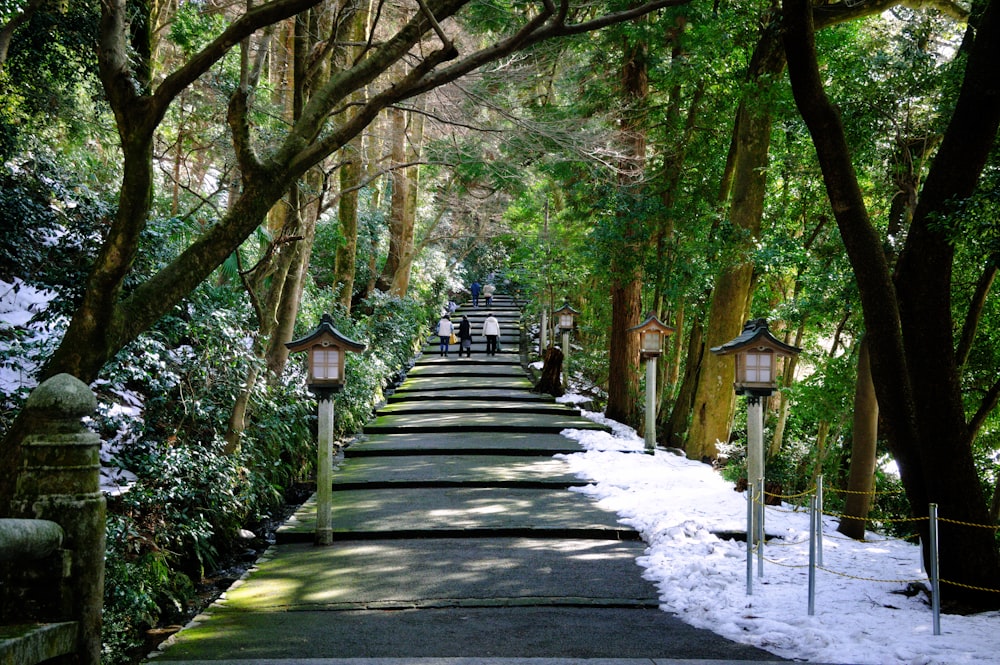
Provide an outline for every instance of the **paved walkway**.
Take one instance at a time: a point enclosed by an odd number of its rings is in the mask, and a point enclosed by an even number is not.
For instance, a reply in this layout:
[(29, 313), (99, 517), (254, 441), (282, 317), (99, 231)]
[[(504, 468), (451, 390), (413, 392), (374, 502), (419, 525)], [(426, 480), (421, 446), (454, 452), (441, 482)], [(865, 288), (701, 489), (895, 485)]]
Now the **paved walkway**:
[[(314, 547), (315, 504), (308, 502), (279, 530), (278, 541), (247, 579), (233, 587), (192, 626), (177, 634), (156, 661), (223, 664), (348, 665), (370, 660), (372, 665), (565, 664), (584, 659), (594, 665), (652, 662), (664, 665), (692, 660), (702, 664), (780, 660), (766, 652), (733, 643), (710, 632), (691, 628), (658, 608), (657, 593), (635, 561), (645, 548), (637, 534), (587, 497), (567, 489), (581, 483), (554, 454), (580, 451), (578, 444), (557, 434), (564, 428), (599, 428), (571, 408), (534, 393), (519, 364), (519, 312), (509, 300), (497, 297), (493, 309), (502, 325), (501, 353), (486, 358), (481, 336), (471, 359), (439, 356), (436, 343), (429, 345), (404, 382), (359, 439), (348, 447), (334, 477), (334, 546)], [(468, 311), (478, 333), (486, 309)]]

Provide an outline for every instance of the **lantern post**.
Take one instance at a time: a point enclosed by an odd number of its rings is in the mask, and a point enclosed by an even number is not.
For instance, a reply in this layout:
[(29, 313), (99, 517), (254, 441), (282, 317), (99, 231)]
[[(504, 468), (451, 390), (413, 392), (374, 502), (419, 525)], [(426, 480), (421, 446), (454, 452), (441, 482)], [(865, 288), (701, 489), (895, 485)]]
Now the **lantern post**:
[(568, 362), (570, 354), (569, 341), (569, 335), (574, 325), (574, 316), (580, 313), (564, 302), (563, 306), (552, 313), (557, 319), (562, 335), (563, 367), (563, 386), (567, 387), (569, 383), (568, 377), (569, 373)]
[(763, 486), (764, 470), (763, 437), (763, 409), (760, 398), (772, 395), (776, 387), (777, 356), (793, 357), (799, 354), (801, 349), (784, 343), (771, 335), (765, 318), (747, 321), (738, 337), (710, 350), (715, 355), (735, 355), (736, 367), (734, 387), (737, 395), (747, 395), (748, 477), (748, 490), (755, 506), (747, 527), (748, 543), (763, 541)]
[(365, 345), (345, 337), (335, 328), (331, 314), (324, 314), (318, 326), (305, 337), (285, 343), (290, 352), (306, 351), (308, 366), (307, 388), (317, 396), (318, 420), (317, 486), (315, 541), (317, 545), (332, 545), (332, 471), (333, 449), (334, 411), (333, 397), (345, 386), (345, 366), (346, 352), (360, 352), (365, 350)]
[(656, 437), (655, 423), (656, 419), (656, 407), (655, 403), (656, 389), (656, 359), (662, 354), (663, 338), (674, 332), (673, 328), (662, 323), (654, 314), (650, 313), (644, 322), (628, 330), (632, 332), (638, 332), (640, 341), (640, 355), (646, 362), (646, 393), (645, 416), (645, 452), (652, 455), (655, 451)]

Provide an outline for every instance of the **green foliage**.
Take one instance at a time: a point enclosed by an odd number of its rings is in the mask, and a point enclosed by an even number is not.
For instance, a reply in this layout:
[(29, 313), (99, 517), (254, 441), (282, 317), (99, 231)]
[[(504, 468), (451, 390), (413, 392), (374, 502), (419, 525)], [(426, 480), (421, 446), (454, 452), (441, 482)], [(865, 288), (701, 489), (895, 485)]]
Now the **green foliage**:
[(157, 623), (165, 599), (171, 604), (186, 601), (185, 597), (170, 592), (174, 586), (167, 553), (157, 548), (134, 520), (123, 515), (110, 513), (107, 520), (102, 648), (102, 663), (109, 665), (123, 665), (132, 662), (131, 652), (142, 644), (142, 631)]
[(114, 208), (101, 193), (93, 191), (56, 164), (40, 158), (18, 164), (11, 162), (0, 168), (0, 227), (5, 231), (0, 236), (0, 279), (11, 281), (16, 275), (38, 287), (56, 290), (65, 295), (53, 306), (61, 313), (69, 313), (81, 295), (86, 276), (102, 240), (102, 230)]
[(27, 147), (36, 149), (47, 144), (69, 149), (91, 138), (105, 107), (100, 101), (95, 48), (99, 5), (91, 1), (66, 4), (65, 11), (59, 11), (55, 5), (45, 5), (14, 33), (7, 59), (0, 74), (0, 163), (14, 157), (19, 150)]
[(226, 22), (223, 16), (213, 12), (211, 6), (200, 2), (187, 2), (178, 6), (175, 13), (168, 33), (170, 40), (180, 47), (183, 52), (187, 57), (200, 50), (210, 42), (224, 29)]

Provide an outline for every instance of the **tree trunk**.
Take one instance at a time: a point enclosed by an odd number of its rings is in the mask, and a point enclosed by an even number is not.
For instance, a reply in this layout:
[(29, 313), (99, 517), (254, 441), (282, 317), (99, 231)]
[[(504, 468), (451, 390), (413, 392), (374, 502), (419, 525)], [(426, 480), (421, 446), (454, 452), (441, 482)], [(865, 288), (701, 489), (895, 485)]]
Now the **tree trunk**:
[(345, 162), (340, 170), (340, 197), (338, 201), (338, 219), (341, 234), (345, 243), (337, 248), (335, 256), (334, 275), (334, 301), (350, 313), (351, 309), (356, 268), (358, 229), (358, 211), (359, 193), (357, 189), (361, 181), (362, 168), (362, 140), (357, 136), (342, 152)]
[(533, 388), (534, 392), (549, 394), (556, 397), (562, 396), (565, 393), (562, 385), (562, 368), (564, 355), (561, 349), (557, 346), (551, 345), (543, 353), (543, 364), (542, 373), (538, 381)]
[(409, 198), (408, 190), (410, 183), (403, 165), (406, 160), (406, 112), (398, 107), (387, 110), (390, 122), (391, 151), (390, 180), (391, 184), (389, 226), (389, 243), (387, 256), (378, 280), (379, 290), (388, 292), (401, 265), (408, 235), (412, 235), (412, 219), (407, 218), (406, 209)]
[[(927, 516), (929, 502), (938, 503), (940, 516), (940, 558), (943, 596), (989, 607), (1000, 606), (997, 596), (958, 585), (992, 588), (1000, 587), (1000, 559), (972, 452), (952, 338), (951, 291), (953, 248), (941, 226), (932, 221), (948, 213), (951, 201), (968, 197), (976, 186), (1000, 124), (1000, 82), (994, 74), (1000, 65), (1000, 12), (993, 2), (986, 7), (969, 53), (963, 83), (953, 115), (923, 187), (893, 282), (877, 231), (871, 226), (837, 111), (826, 97), (816, 60), (811, 7), (807, 0), (785, 0), (785, 38), (794, 97), (812, 136), (836, 219), (857, 279), (870, 346), (871, 369), (879, 406), (888, 425), (888, 436), (911, 506), (917, 516)], [(927, 521), (918, 522), (926, 544)], [(968, 528), (958, 522), (984, 525), (980, 528)]]
[[(639, 336), (628, 330), (641, 322), (642, 258), (645, 254), (643, 224), (627, 211), (616, 220), (620, 237), (610, 260), (612, 317), (609, 335), (609, 360), (607, 417), (634, 426), (639, 423)], [(629, 197), (638, 197), (640, 186), (645, 169), (647, 120), (648, 76), (647, 48), (645, 43), (626, 40), (621, 75), (622, 94), (625, 109), (620, 120), (620, 137), (625, 155), (620, 164), (619, 188)]]
[(867, 517), (873, 500), (874, 480), (877, 456), (878, 415), (879, 411), (870, 369), (868, 343), (863, 337), (860, 343), (854, 399), (853, 432), (847, 491), (844, 510), (845, 516), (840, 520), (838, 531), (854, 539), (864, 539)]
[(403, 203), (402, 215), (404, 220), (400, 262), (393, 276), (389, 290), (391, 294), (401, 298), (406, 296), (410, 279), (412, 266), (417, 250), (415, 243), (416, 212), (419, 186), (419, 166), (415, 165), (419, 159), (423, 140), (424, 114), (423, 115), (424, 97), (415, 100), (416, 112), (410, 114), (408, 138), (409, 149), (405, 156), (408, 163), (414, 164), (403, 169), (403, 176), (406, 180), (405, 199)]
[[(768, 90), (778, 80), (785, 64), (778, 31), (768, 28), (762, 35), (753, 55), (748, 73), (749, 89), (738, 110), (734, 130), (735, 159), (733, 163), (729, 218), (733, 224), (744, 230), (743, 248), (735, 250), (740, 254), (757, 240), (761, 227), (771, 129), (771, 111), (765, 100), (772, 98)], [(693, 405), (692, 423), (686, 447), (687, 455), (693, 459), (714, 459), (717, 455), (716, 442), (728, 442), (735, 404), (733, 385), (735, 369), (732, 358), (704, 354)], [(704, 342), (709, 348), (721, 345), (739, 334), (747, 317), (747, 305), (751, 297), (753, 266), (747, 263), (724, 266), (714, 284)]]
[(697, 381), (697, 377), (702, 359), (704, 346), (702, 342), (703, 330), (699, 321), (693, 321), (689, 336), (686, 357), (685, 374), (676, 398), (669, 418), (662, 430), (662, 435), (669, 446), (683, 449), (685, 442), (685, 435), (687, 431)]
[[(771, 458), (779, 453), (783, 442), (783, 438), (789, 412), (790, 405), (787, 393), (784, 389), (778, 392), (776, 409), (777, 417), (771, 442), (768, 448), (767, 457)], [(781, 377), (781, 387), (787, 389), (793, 383), (798, 357), (791, 357), (783, 359), (783, 369)], [(805, 317), (800, 321), (792, 346), (801, 347), (802, 339), (805, 329)], [(786, 343), (790, 341), (786, 339)]]
[[(354, 291), (357, 253), (359, 189), (365, 169), (364, 137), (359, 134), (341, 152), (344, 163), (340, 171), (340, 197), (338, 201), (338, 219), (344, 244), (337, 248), (335, 259), (334, 298), (349, 315), (351, 310)], [(371, 6), (371, 2), (361, 2), (352, 18), (347, 41), (352, 44), (363, 44), (367, 33)], [(351, 62), (343, 62), (344, 67), (348, 66), (364, 52), (360, 46), (344, 49)], [(367, 91), (360, 89), (351, 95), (351, 101), (365, 103)]]

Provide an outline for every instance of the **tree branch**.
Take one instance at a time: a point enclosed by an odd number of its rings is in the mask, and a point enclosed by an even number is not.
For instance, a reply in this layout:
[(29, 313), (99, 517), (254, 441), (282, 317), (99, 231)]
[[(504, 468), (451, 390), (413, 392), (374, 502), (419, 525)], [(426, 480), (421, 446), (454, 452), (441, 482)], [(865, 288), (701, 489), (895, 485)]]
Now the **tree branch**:
[(967, 442), (970, 446), (975, 439), (979, 431), (989, 416), (1000, 402), (1000, 379), (998, 379), (987, 391), (983, 398), (977, 411), (970, 420), (967, 429)]
[(961, 368), (966, 364), (984, 309), (987, 298), (1000, 266), (1000, 255), (996, 254), (991, 256), (978, 281), (967, 311), (960, 339), (956, 349), (956, 364)]
[(172, 100), (226, 55), (238, 43), (258, 30), (295, 15), (320, 3), (322, 0), (275, 0), (252, 8), (228, 26), (222, 33), (178, 69), (164, 79), (153, 95), (155, 100), (154, 106), (161, 117)]

